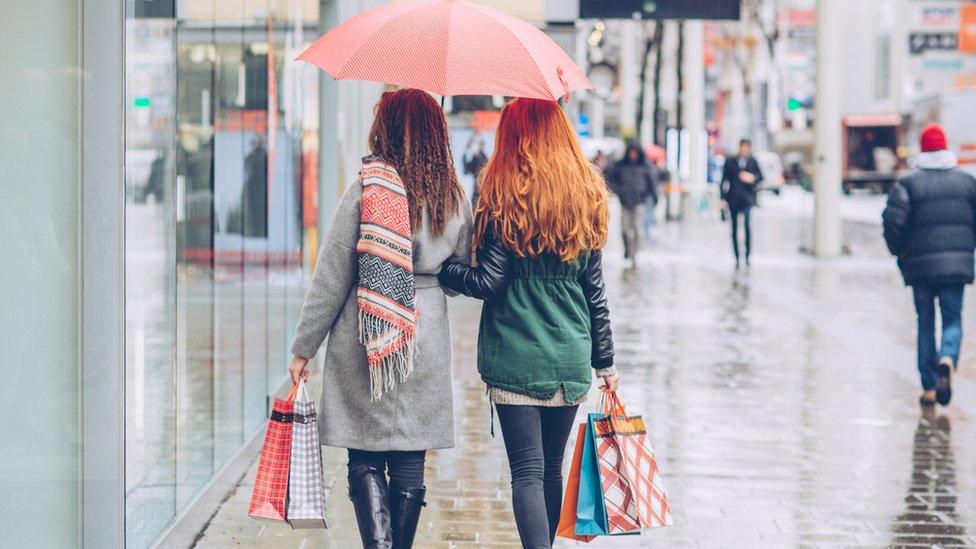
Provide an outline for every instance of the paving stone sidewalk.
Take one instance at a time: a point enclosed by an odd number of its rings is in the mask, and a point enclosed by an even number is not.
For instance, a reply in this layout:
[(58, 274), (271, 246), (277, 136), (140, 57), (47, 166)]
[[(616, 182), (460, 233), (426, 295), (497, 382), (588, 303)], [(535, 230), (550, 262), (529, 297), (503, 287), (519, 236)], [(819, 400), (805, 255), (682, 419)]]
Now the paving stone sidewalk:
[[(873, 226), (846, 226), (854, 256), (823, 262), (796, 253), (805, 225), (792, 214), (761, 208), (755, 215), (755, 258), (750, 271), (733, 271), (726, 227), (707, 217), (656, 227), (653, 242), (635, 270), (624, 269), (615, 232), (607, 254), (607, 279), (625, 404), (645, 415), (671, 494), (676, 526), (635, 537), (596, 540), (590, 547), (976, 547), (976, 384), (968, 371), (976, 361), (975, 337), (965, 341), (955, 406), (922, 414), (915, 401), (918, 389), (914, 367), (914, 319), (911, 301)], [(456, 449), (433, 453), (429, 459), (430, 500), (417, 542), (418, 548), (519, 546), (510, 505), (509, 477), (501, 437), (490, 438), (488, 405), (473, 368), (478, 304), (454, 299)], [(202, 548), (253, 547), (359, 547), (359, 542), (350, 503), (344, 493), (344, 451), (329, 449), (324, 457), (331, 530), (299, 531), (245, 517), (253, 469), (211, 522), (197, 545)], [(976, 326), (976, 312), (969, 306), (963, 322)]]

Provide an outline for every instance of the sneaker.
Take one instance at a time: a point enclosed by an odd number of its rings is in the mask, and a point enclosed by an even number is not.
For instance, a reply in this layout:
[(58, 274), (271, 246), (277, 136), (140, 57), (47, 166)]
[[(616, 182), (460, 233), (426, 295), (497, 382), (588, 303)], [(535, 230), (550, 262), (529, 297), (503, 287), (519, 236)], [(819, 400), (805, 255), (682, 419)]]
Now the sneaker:
[(940, 358), (937, 370), (938, 377), (936, 391), (936, 399), (938, 403), (944, 406), (949, 404), (952, 395), (951, 384), (951, 376), (955, 369), (955, 366), (951, 358), (947, 357)]

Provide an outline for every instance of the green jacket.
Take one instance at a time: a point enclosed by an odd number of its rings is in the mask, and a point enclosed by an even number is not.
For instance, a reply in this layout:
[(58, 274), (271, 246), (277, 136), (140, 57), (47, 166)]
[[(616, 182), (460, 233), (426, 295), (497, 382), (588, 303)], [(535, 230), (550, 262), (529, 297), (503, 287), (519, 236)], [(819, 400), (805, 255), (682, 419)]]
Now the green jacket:
[(478, 345), (478, 370), (487, 385), (539, 399), (550, 399), (561, 385), (569, 402), (576, 401), (588, 392), (592, 378), (591, 368), (603, 368), (613, 365), (613, 347), (602, 273), (602, 253), (598, 251), (585, 253), (571, 263), (564, 263), (554, 254), (544, 254), (536, 258), (517, 257), (490, 232), (478, 253), (478, 266), (474, 267), (452, 262), (446, 263), (439, 277), (443, 285), (461, 293), (486, 300), (482, 313)]

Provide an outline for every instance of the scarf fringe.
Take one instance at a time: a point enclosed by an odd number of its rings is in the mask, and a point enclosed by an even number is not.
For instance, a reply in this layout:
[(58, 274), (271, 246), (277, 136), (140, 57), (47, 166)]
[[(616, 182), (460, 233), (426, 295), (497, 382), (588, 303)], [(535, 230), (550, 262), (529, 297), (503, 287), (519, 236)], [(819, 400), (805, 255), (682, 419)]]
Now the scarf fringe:
[[(370, 371), (371, 395), (373, 402), (381, 399), (383, 394), (393, 389), (398, 381), (405, 382), (412, 371), (417, 351), (416, 330), (407, 331), (374, 314), (360, 310), (358, 316), (360, 342), (366, 346), (367, 354), (367, 360)], [(376, 339), (389, 331), (399, 331), (400, 335), (391, 344), (383, 346), (385, 350), (393, 350), (382, 356), (369, 348), (369, 342)]]

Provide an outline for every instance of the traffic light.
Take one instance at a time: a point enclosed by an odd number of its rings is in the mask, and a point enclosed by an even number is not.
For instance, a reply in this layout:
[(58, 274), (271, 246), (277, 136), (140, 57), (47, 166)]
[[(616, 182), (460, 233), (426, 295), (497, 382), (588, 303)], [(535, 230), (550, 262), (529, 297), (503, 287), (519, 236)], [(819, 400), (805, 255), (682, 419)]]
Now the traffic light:
[(804, 107), (804, 104), (798, 99), (794, 98), (790, 98), (787, 102), (787, 111), (796, 111)]

